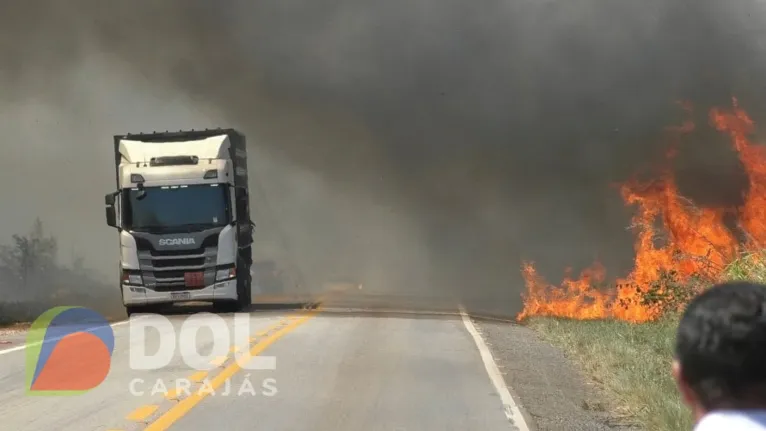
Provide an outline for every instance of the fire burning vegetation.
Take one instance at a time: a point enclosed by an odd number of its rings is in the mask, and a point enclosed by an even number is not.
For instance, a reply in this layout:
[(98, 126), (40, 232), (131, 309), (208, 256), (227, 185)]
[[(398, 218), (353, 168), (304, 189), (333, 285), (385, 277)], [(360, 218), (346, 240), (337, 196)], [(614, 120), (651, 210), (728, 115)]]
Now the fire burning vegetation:
[[(516, 318), (522, 320), (531, 316), (556, 316), (583, 320), (609, 318), (638, 323), (655, 320), (667, 312), (677, 310), (698, 291), (723, 278), (749, 276), (752, 268), (766, 265), (766, 148), (750, 140), (756, 126), (734, 98), (732, 107), (725, 109), (713, 108), (709, 114), (711, 125), (727, 135), (743, 166), (749, 182), (741, 206), (734, 208), (701, 208), (680, 194), (676, 180), (669, 166), (679, 149), (675, 143), (666, 153), (666, 167), (651, 181), (632, 180), (621, 185), (620, 190), (623, 201), (635, 209), (631, 226), (635, 233), (635, 257), (632, 271), (625, 277), (608, 282), (605, 268), (598, 262), (583, 270), (578, 279), (566, 276), (559, 286), (549, 285), (538, 273), (532, 262), (523, 262), (522, 271), (526, 286), (523, 311)], [(679, 127), (671, 128), (674, 133), (689, 133), (696, 127), (690, 120)]]

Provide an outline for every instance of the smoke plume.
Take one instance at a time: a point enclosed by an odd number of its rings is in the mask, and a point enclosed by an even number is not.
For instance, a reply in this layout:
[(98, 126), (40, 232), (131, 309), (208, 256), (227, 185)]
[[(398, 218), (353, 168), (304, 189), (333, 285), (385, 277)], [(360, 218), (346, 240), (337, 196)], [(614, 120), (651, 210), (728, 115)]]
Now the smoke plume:
[[(617, 271), (628, 269), (632, 254), (627, 212), (611, 185), (650, 165), (663, 153), (662, 128), (682, 121), (677, 101), (692, 101), (702, 125), (707, 107), (728, 104), (733, 95), (759, 120), (764, 112), (765, 26), (762, 2), (584, 0), (572, 1), (343, 0), (243, 1), (27, 1), (6, 5), (0, 16), (0, 123), (5, 131), (0, 176), (4, 183), (1, 234), (11, 233), (38, 214), (108, 276), (116, 265), (116, 239), (103, 222), (101, 196), (115, 188), (110, 135), (123, 132), (235, 126), (247, 134), (255, 171), (253, 201), (258, 229), (255, 254), (277, 256), (305, 286), (315, 286), (332, 277), (357, 277), (378, 292), (439, 298), (458, 297), (474, 308), (505, 314), (518, 311), (520, 259), (533, 259), (554, 278), (566, 264), (584, 265), (596, 257)], [(719, 136), (703, 128), (685, 143), (678, 168), (684, 192), (705, 205), (737, 198), (741, 191), (739, 168)]]

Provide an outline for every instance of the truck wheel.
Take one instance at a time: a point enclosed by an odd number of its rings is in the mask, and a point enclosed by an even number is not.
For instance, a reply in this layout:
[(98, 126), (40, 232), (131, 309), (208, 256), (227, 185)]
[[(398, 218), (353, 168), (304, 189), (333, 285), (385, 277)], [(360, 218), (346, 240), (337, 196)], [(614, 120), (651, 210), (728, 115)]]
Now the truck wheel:
[(237, 285), (237, 299), (233, 300), (224, 300), (214, 301), (213, 307), (217, 312), (224, 313), (232, 313), (241, 311), (244, 307), (242, 298), (244, 298), (243, 289), (240, 282), (238, 280)]
[(218, 300), (213, 302), (213, 307), (216, 313), (227, 313), (232, 311), (231, 308), (231, 304), (235, 302), (234, 301), (226, 300)]
[(135, 314), (141, 313), (145, 311), (144, 307), (140, 306), (125, 306), (126, 312), (128, 316), (129, 317)]
[(230, 304), (231, 312), (239, 312), (245, 310), (249, 306), (250, 300), (247, 292), (248, 288), (247, 289), (248, 282), (245, 277), (237, 277), (237, 299)]
[(151, 313), (152, 314), (162, 314), (162, 305), (156, 304), (149, 304), (151, 305), (129, 306), (125, 306), (126, 312), (129, 317), (134, 314), (142, 313), (147, 314)]
[(237, 263), (238, 272), (237, 277), (237, 299), (234, 306), (236, 312), (247, 310), (252, 303), (251, 292), (252, 276), (250, 273), (250, 266), (245, 264), (244, 259), (240, 258)]
[(238, 303), (240, 310), (247, 310), (252, 304), (252, 277), (247, 270), (247, 275), (243, 277), (243, 287), (241, 295), (238, 298)]
[[(221, 312), (240, 312), (248, 309), (252, 303), (252, 290), (251, 286), (252, 282), (252, 277), (249, 271), (238, 271), (236, 288), (237, 294), (237, 299), (233, 300), (217, 301), (214, 302), (214, 308)], [(237, 266), (239, 268), (243, 268), (245, 267), (244, 263), (240, 260)]]

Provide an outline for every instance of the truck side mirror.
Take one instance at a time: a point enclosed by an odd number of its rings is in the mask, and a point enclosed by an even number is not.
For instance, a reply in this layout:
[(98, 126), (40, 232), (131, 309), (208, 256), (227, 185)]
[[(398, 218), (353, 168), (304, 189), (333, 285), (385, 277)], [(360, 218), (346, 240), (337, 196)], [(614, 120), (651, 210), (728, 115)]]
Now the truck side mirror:
[(108, 226), (116, 228), (117, 227), (116, 216), (116, 212), (114, 206), (107, 206), (105, 212), (106, 210), (106, 222)]
[(106, 195), (105, 196), (105, 201), (106, 209), (105, 207), (106, 222), (108, 226), (117, 228), (115, 204), (116, 197), (116, 193), (111, 193)]

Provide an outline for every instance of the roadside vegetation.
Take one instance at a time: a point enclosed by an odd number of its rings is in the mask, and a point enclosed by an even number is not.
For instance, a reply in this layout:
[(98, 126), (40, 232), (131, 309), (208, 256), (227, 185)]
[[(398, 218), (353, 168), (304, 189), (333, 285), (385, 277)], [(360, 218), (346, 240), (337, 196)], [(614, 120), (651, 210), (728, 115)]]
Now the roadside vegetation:
[(60, 263), (58, 243), (55, 237), (45, 232), (43, 223), (37, 218), (28, 233), (13, 235), (7, 243), (0, 245), (0, 326), (5, 326), (32, 321), (49, 308), (62, 305), (77, 306), (86, 306), (102, 313), (108, 318), (118, 318), (124, 315), (117, 289), (108, 287), (104, 282), (99, 281), (85, 268), (83, 257), (73, 256), (69, 265)]
[(647, 430), (657, 431), (684, 430), (693, 429), (690, 414), (680, 400), (670, 374), (670, 367), (677, 319), (669, 316), (655, 322), (636, 324), (612, 320), (575, 320), (545, 317), (530, 318), (527, 324), (540, 333), (545, 340), (559, 347), (580, 366), (581, 370), (605, 391), (613, 408), (622, 416), (632, 417)]
[[(670, 372), (675, 334), (680, 312), (692, 296), (719, 280), (694, 279), (685, 283), (677, 283), (675, 273), (665, 273), (658, 282), (642, 292), (642, 300), (662, 308), (662, 315), (658, 320), (637, 324), (610, 319), (600, 320), (579, 320), (551, 317), (531, 317), (524, 323), (540, 333), (542, 338), (559, 347), (580, 366), (582, 371), (605, 391), (613, 406), (621, 415), (632, 417), (645, 429), (655, 431), (671, 431), (690, 430), (693, 425), (690, 413), (681, 401)], [(749, 280), (766, 283), (766, 254), (744, 253), (724, 269), (720, 280)]]

